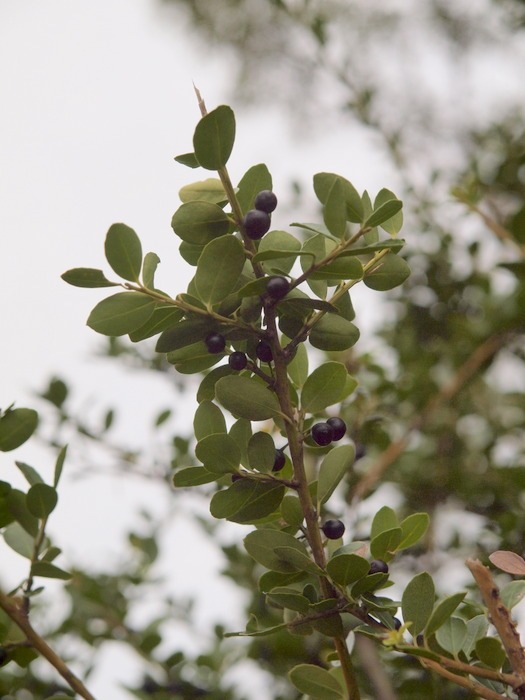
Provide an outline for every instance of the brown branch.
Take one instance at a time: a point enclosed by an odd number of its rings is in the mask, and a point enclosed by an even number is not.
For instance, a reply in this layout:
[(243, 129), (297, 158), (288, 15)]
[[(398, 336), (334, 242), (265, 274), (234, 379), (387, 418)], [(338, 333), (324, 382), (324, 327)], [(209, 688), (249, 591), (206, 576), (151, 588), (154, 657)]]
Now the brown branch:
[(489, 569), (478, 560), (469, 559), (466, 563), (472, 574), (481, 593), (483, 600), (489, 611), (490, 619), (496, 630), (504, 647), (511, 666), (517, 677), (515, 689), (519, 698), (525, 698), (525, 650), (522, 645), (514, 622), (507, 607), (502, 602), (499, 590), (493, 578)]
[(367, 471), (356, 485), (353, 494), (355, 500), (361, 499), (369, 492), (390, 466), (403, 452), (407, 446), (412, 433), (422, 427), (442, 405), (446, 403), (456, 396), (466, 384), (479, 370), (484, 363), (498, 352), (508, 340), (511, 334), (507, 333), (500, 333), (488, 337), (484, 342), (480, 344), (460, 367), (452, 378), (435, 396), (430, 399), (419, 414), (412, 419), (402, 436), (390, 444), (377, 460)]
[(472, 693), (486, 700), (502, 700), (502, 695), (491, 690), (485, 686), (464, 676), (460, 676), (445, 669), (438, 663), (432, 660), (425, 658), (420, 658), (419, 660), (422, 665), (426, 667), (455, 684), (460, 686), (468, 690)]
[(69, 668), (62, 659), (33, 628), (24, 610), (5, 593), (0, 590), (0, 607), (18, 627), (22, 630), (31, 646), (43, 656), (58, 672), (75, 692), (86, 700), (96, 700), (83, 683)]

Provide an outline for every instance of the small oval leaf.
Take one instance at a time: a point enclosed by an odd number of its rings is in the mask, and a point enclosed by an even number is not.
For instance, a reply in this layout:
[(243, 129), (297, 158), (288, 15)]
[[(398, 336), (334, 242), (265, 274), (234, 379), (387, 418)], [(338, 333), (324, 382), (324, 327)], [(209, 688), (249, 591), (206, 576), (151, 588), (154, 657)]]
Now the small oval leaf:
[(133, 229), (124, 224), (120, 223), (111, 226), (106, 236), (105, 243), (105, 252), (108, 262), (114, 271), (123, 278), (129, 281), (138, 281), (142, 264), (142, 249), (139, 237)]

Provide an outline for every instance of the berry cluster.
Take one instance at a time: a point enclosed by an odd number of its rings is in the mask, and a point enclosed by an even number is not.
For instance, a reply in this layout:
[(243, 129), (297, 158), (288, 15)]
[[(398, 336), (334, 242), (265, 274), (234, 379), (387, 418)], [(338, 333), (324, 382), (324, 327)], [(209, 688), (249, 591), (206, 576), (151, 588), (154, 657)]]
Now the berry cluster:
[(277, 205), (277, 197), (271, 190), (263, 190), (256, 196), (254, 204), (255, 208), (247, 212), (243, 221), (243, 227), (245, 235), (252, 240), (260, 240), (269, 229), (271, 224), (271, 218), (270, 214), (274, 211)]
[(340, 441), (346, 432), (346, 425), (344, 421), (337, 417), (331, 417), (325, 422), (318, 423), (312, 426), (311, 433), (312, 438), (317, 445), (322, 446), (327, 446), (333, 441)]

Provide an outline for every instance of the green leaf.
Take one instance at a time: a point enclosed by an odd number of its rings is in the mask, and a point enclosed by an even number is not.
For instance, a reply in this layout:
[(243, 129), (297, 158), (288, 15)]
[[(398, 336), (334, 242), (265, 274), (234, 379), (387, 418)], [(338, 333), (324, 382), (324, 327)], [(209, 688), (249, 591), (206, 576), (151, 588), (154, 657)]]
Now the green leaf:
[(213, 328), (207, 318), (197, 318), (177, 322), (176, 325), (163, 331), (156, 344), (155, 351), (161, 353), (167, 353), (196, 343), (204, 340), (206, 336)]
[[(456, 657), (462, 649), (467, 637), (467, 626), (463, 619), (456, 617), (449, 617), (440, 628), (436, 631), (436, 640), (441, 647)], [(412, 635), (414, 633), (411, 628)]]
[(181, 205), (173, 216), (171, 224), (174, 231), (184, 242), (196, 245), (204, 245), (213, 239), (225, 235), (230, 229), (230, 220), (223, 210), (217, 205), (209, 202), (193, 201)]
[(31, 560), (33, 556), (35, 543), (34, 539), (17, 521), (7, 526), (3, 534), (4, 540), (9, 547), (25, 558)]
[(167, 358), (168, 362), (174, 365), (177, 371), (183, 374), (192, 374), (200, 372), (209, 368), (221, 360), (225, 353), (210, 354), (204, 342), (202, 341), (168, 353)]
[(187, 467), (176, 472), (173, 477), (173, 485), (178, 488), (196, 486), (213, 482), (218, 478), (218, 474), (212, 474), (202, 467)]
[(48, 562), (44, 561), (38, 561), (33, 563), (31, 570), (31, 575), (37, 577), (42, 577), (55, 579), (68, 580), (72, 578), (71, 574)]
[(370, 537), (372, 539), (383, 532), (399, 526), (397, 517), (393, 509), (387, 506), (383, 506), (375, 515), (372, 522)]
[(98, 333), (110, 336), (120, 336), (130, 333), (146, 323), (153, 313), (156, 304), (155, 300), (140, 292), (121, 292), (99, 302), (88, 316), (87, 325)]
[(402, 284), (410, 276), (410, 269), (405, 260), (392, 253), (388, 253), (372, 270), (364, 279), (364, 284), (371, 289), (378, 291), (386, 291), (394, 288)]
[(329, 286), (334, 286), (337, 280), (362, 279), (363, 275), (363, 266), (359, 259), (355, 257), (339, 255), (337, 258), (311, 273), (308, 277), (312, 280), (327, 280)]
[(338, 178), (333, 180), (327, 195), (323, 210), (323, 216), (324, 222), (330, 232), (338, 238), (342, 238), (346, 230), (346, 206), (344, 196), (344, 191), (342, 179)]
[(183, 316), (182, 310), (166, 303), (161, 303), (156, 305), (154, 310), (147, 322), (129, 334), (131, 342), (138, 342), (151, 337), (173, 327), (180, 321)]
[(323, 575), (323, 571), (312, 559), (307, 553), (299, 550), (295, 547), (281, 546), (276, 546), (274, 550), (277, 557), (293, 566), (297, 571), (304, 571), (316, 575)]
[(224, 636), (225, 638), (236, 637), (259, 637), (268, 636), (274, 634), (279, 631), (284, 630), (288, 627), (287, 623), (283, 623), (267, 628), (260, 630), (256, 629), (252, 629), (245, 631), (241, 632), (225, 633)]
[(229, 473), (236, 472), (239, 466), (241, 455), (239, 447), (233, 438), (229, 435), (225, 433), (215, 433), (205, 437), (198, 442), (195, 449), (195, 455), (203, 464), (208, 471), (214, 473)]
[(397, 550), (402, 536), (402, 530), (398, 527), (383, 532), (371, 539), (370, 546), (370, 550), (373, 557), (377, 559), (381, 559), (387, 562), (391, 560), (394, 554)]
[(346, 586), (357, 581), (367, 575), (370, 568), (370, 564), (367, 559), (354, 554), (343, 554), (332, 557), (327, 564), (327, 570), (333, 581), (343, 586)]
[(302, 523), (304, 518), (304, 514), (299, 500), (296, 496), (286, 495), (283, 500), (280, 508), (281, 514), (285, 522), (294, 527), (299, 527)]
[(461, 592), (449, 596), (437, 602), (434, 608), (431, 616), (425, 628), (425, 635), (430, 636), (436, 632), (452, 614), (463, 600), (467, 592)]
[(249, 464), (252, 469), (256, 469), (261, 472), (267, 473), (271, 471), (275, 460), (275, 446), (273, 438), (269, 433), (263, 432), (257, 432), (250, 437), (247, 448)]
[(491, 668), (497, 670), (501, 669), (505, 662), (506, 662), (507, 656), (500, 640), (495, 637), (486, 637), (477, 641), (475, 647), (476, 654), (479, 660)]
[(283, 587), (275, 587), (267, 595), (268, 600), (281, 607), (303, 613), (307, 613), (310, 604), (309, 600), (295, 589)]
[(15, 463), (22, 473), (29, 484), (32, 485), (39, 483), (44, 483), (44, 481), (38, 472), (34, 468), (29, 465), (22, 462), (16, 461)]
[(344, 692), (339, 682), (327, 671), (319, 666), (308, 664), (300, 664), (291, 669), (288, 675), (293, 685), (301, 692), (316, 700), (338, 700), (345, 697)]
[(202, 181), (196, 182), (182, 187), (179, 193), (179, 197), (182, 203), (192, 201), (205, 201), (217, 204), (228, 200), (224, 188), (220, 179), (214, 178), (209, 178)]
[(304, 410), (313, 413), (320, 411), (325, 408), (340, 401), (345, 383), (347, 371), (344, 365), (338, 362), (326, 362), (315, 369), (307, 379), (304, 385), (301, 395), (301, 405)]
[(354, 462), (355, 456), (355, 448), (353, 444), (348, 444), (332, 448), (324, 458), (320, 466), (319, 471), (317, 491), (317, 500), (319, 505), (326, 503), (329, 499), (337, 486), (346, 474), (348, 474)]
[[(391, 218), (381, 223), (381, 227), (391, 235), (396, 237), (403, 225), (403, 214), (401, 210)], [(375, 198), (374, 209), (378, 210), (381, 205), (391, 200), (398, 201), (396, 195), (387, 189), (383, 187)]]
[(253, 208), (255, 198), (260, 191), (267, 190), (272, 190), (272, 177), (265, 164), (258, 164), (250, 168), (241, 179), (238, 186), (237, 197), (241, 210), (244, 214), (249, 210)]
[(322, 317), (313, 327), (309, 337), (309, 341), (312, 346), (319, 349), (327, 351), (340, 351), (345, 350), (351, 347), (358, 341), (360, 334), (359, 329), (352, 323), (341, 317), (330, 314)]
[(304, 344), (300, 343), (297, 347), (292, 361), (289, 363), (287, 368), (289, 376), (294, 385), (299, 388), (303, 387), (308, 378), (308, 371), (309, 367), (308, 360), (308, 353)]
[(363, 228), (368, 227), (374, 228), (373, 227), (383, 224), (394, 217), (401, 210), (403, 205), (402, 201), (395, 199), (391, 199), (378, 206), (363, 224)]
[(222, 405), (235, 416), (256, 421), (269, 419), (281, 415), (279, 403), (275, 394), (258, 380), (242, 376), (231, 375), (219, 379), (215, 388), (217, 398)]
[(111, 226), (106, 236), (105, 243), (105, 253), (107, 260), (114, 272), (123, 278), (129, 281), (138, 281), (142, 264), (142, 249), (140, 241), (135, 231), (124, 224), (119, 223)]
[(197, 392), (196, 398), (198, 402), (205, 400), (213, 400), (215, 397), (215, 383), (222, 377), (231, 375), (236, 372), (227, 365), (222, 365), (210, 371), (204, 378), (201, 383)]
[(210, 241), (204, 248), (199, 259), (195, 276), (195, 284), (199, 297), (204, 303), (212, 305), (222, 301), (237, 285), (243, 269), (246, 258), (244, 248), (238, 239), (231, 235), (226, 235)]
[(29, 490), (26, 497), (27, 506), (32, 515), (40, 519), (46, 518), (55, 509), (58, 499), (58, 494), (54, 488), (44, 483), (35, 483)]
[(410, 632), (414, 638), (423, 631), (433, 612), (435, 595), (435, 587), (431, 576), (426, 572), (422, 572), (417, 575), (408, 583), (402, 596), (402, 605), (403, 619), (407, 622), (411, 622)]
[(261, 575), (258, 582), (259, 591), (263, 593), (267, 593), (279, 586), (287, 586), (305, 578), (306, 574), (302, 572), (283, 573), (270, 570)]
[[(311, 626), (320, 633), (330, 637), (337, 637), (341, 638), (344, 634), (341, 615), (335, 611), (332, 615), (314, 620), (310, 621)], [(312, 614), (334, 610), (337, 605), (337, 599), (326, 599), (310, 605), (310, 610)]]
[(14, 518), (24, 529), (24, 530), (34, 538), (37, 536), (39, 527), (38, 519), (33, 516), (29, 511), (26, 504), (26, 494), (16, 489), (11, 489), (6, 497), (8, 509)]
[(219, 407), (209, 400), (204, 400), (199, 405), (195, 413), (193, 424), (195, 437), (199, 441), (206, 437), (215, 433), (227, 433), (225, 417)]
[(320, 202), (325, 205), (328, 200), (334, 181), (338, 180), (342, 183), (345, 203), (347, 220), (356, 223), (361, 223), (363, 219), (363, 205), (360, 197), (356, 189), (349, 181), (342, 177), (332, 173), (318, 173), (313, 177), (314, 186), (314, 190)]
[(518, 581), (512, 581), (508, 583), (501, 589), (500, 594), (503, 603), (508, 610), (510, 610), (522, 600), (525, 596), (525, 580), (520, 580)]
[(68, 446), (64, 445), (61, 449), (59, 453), (55, 464), (53, 486), (56, 488), (58, 485), (62, 472), (66, 456)]
[(402, 535), (401, 541), (397, 548), (400, 550), (410, 547), (421, 539), (427, 530), (430, 522), (430, 519), (427, 513), (414, 513), (403, 520), (400, 524)]
[(193, 136), (194, 154), (201, 167), (210, 170), (218, 170), (226, 165), (232, 150), (235, 138), (235, 115), (230, 107), (222, 105), (205, 115), (198, 123)]
[(246, 550), (251, 557), (260, 564), (270, 570), (283, 573), (294, 573), (296, 570), (291, 564), (283, 560), (275, 554), (275, 548), (280, 547), (294, 548), (307, 557), (307, 552), (305, 546), (291, 535), (283, 531), (272, 529), (260, 529), (249, 533), (244, 539), (244, 545)]
[(91, 268), (74, 268), (67, 271), (61, 275), (61, 278), (69, 284), (73, 286), (85, 288), (96, 288), (118, 286), (118, 283), (110, 282), (105, 276), (102, 270)]
[(211, 498), (210, 511), (214, 518), (224, 518), (233, 522), (246, 524), (255, 522), (269, 515), (277, 510), (284, 495), (285, 487), (275, 482), (270, 483), (247, 479), (242, 479), (235, 482), (228, 489), (220, 491)]
[(27, 441), (35, 431), (38, 423), (38, 414), (35, 410), (26, 408), (8, 409), (0, 418), (0, 451), (6, 452), (15, 449)]
[(468, 659), (470, 657), (472, 652), (476, 645), (477, 641), (485, 636), (488, 630), (489, 624), (487, 617), (483, 614), (474, 617), (467, 621), (467, 634), (466, 639), (463, 645), (463, 650)]
[(156, 253), (152, 252), (148, 252), (144, 258), (142, 269), (142, 274), (143, 284), (146, 288), (151, 289), (155, 289), (154, 279), (157, 267), (160, 262), (160, 258)]
[(289, 233), (279, 230), (272, 230), (262, 238), (259, 245), (257, 254), (254, 256), (253, 261), (262, 263), (263, 268), (267, 274), (286, 274), (290, 272), (300, 252), (301, 246), (300, 242), (293, 236)]
[(200, 165), (196, 158), (194, 152), (179, 155), (174, 158), (175, 161), (193, 169), (200, 167)]

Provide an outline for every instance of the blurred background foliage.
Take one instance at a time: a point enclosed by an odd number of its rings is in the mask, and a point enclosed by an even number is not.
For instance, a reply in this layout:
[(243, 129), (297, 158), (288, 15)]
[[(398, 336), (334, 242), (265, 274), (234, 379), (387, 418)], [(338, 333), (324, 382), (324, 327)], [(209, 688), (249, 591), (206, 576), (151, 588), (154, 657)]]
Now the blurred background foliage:
[[(358, 446), (358, 460), (339, 501), (339, 512), (352, 539), (367, 539), (371, 515), (380, 505), (389, 504), (402, 516), (419, 510), (431, 513), (433, 525), (423, 548), (398, 557), (392, 567), (393, 579), (403, 583), (423, 568), (430, 572), (446, 594), (471, 584), (462, 563), (467, 556), (484, 558), (496, 548), (524, 554), (525, 430), (525, 128), (523, 92), (512, 89), (505, 77), (505, 66), (524, 59), (525, 1), (449, 2), (442, 0), (392, 2), (324, 0), (156, 0), (164, 22), (186, 23), (207, 56), (222, 55), (235, 69), (230, 98), (248, 108), (277, 110), (308, 144), (308, 134), (336, 123), (348, 129), (348, 151), (354, 138), (364, 138), (398, 176), (397, 195), (405, 201), (405, 251), (413, 276), (378, 308), (374, 336), (341, 357), (361, 385), (341, 411)], [(133, 648), (142, 679), (129, 685), (130, 697), (157, 700), (206, 697), (215, 700), (262, 700), (237, 686), (235, 675), (263, 673), (269, 698), (292, 700), (297, 694), (284, 680), (288, 668), (301, 661), (314, 663), (327, 655), (328, 640), (319, 635), (302, 638), (279, 634), (247, 642), (224, 640), (221, 626), (210, 629), (196, 655), (169, 640), (170, 625), (192, 627), (191, 603), (166, 596), (154, 568), (161, 551), (162, 533), (168, 522), (150, 513), (143, 517), (140, 534), (129, 533), (129, 551), (113, 570), (100, 575), (78, 570), (66, 588), (67, 609), (61, 620), (49, 625), (47, 637), (66, 657), (83, 658), (88, 676), (105, 644), (116, 643)], [(95, 428), (68, 411), (68, 386), (54, 378), (41, 396), (55, 412), (43, 436), (50, 444), (74, 443), (87, 455), (94, 445), (123, 477), (154, 478), (169, 489), (173, 467), (191, 464), (192, 427), (158, 446), (158, 454), (143, 454), (111, 441), (112, 412), (101, 415)], [(356, 639), (356, 665), (368, 698), (470, 698), (467, 692), (430, 675), (413, 660), (383, 653)], [(232, 539), (222, 541), (218, 525), (198, 515), (199, 526), (223, 550), (225, 575), (239, 587), (239, 599), (264, 627), (280, 619), (256, 592), (259, 568)], [(50, 682), (48, 669), (36, 662), (27, 670), (9, 664), (0, 669), (0, 696), (6, 700), (38, 700), (66, 690)], [(120, 362), (162, 373), (173, 384), (172, 372), (152, 352), (113, 340), (102, 352)], [(156, 600), (155, 615), (133, 626), (133, 608), (145, 596)], [(161, 412), (153, 421), (161, 426), (169, 415)], [(177, 379), (179, 401), (188, 389)]]

